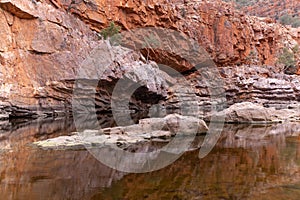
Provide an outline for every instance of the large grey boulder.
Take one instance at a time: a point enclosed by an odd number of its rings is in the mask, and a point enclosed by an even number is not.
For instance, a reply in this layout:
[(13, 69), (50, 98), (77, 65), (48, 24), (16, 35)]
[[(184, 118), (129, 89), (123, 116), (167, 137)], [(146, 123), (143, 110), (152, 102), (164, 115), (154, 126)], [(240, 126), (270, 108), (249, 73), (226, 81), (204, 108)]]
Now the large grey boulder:
[[(300, 119), (300, 112), (299, 108), (289, 109), (285, 109), (277, 110), (274, 108), (267, 108), (259, 104), (257, 104), (249, 102), (245, 102), (241, 103), (237, 103), (222, 111), (215, 114), (215, 116), (222, 118), (223, 116), (224, 122), (229, 123), (275, 123), (289, 121), (299, 121)], [(207, 120), (209, 120), (209, 117), (207, 117)]]

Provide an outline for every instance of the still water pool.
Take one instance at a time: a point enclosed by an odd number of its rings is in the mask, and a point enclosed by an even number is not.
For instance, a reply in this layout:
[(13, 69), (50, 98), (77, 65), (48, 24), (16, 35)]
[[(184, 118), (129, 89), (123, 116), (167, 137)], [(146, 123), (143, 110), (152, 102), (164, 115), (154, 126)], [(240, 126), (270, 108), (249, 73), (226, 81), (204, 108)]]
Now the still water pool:
[[(206, 199), (268, 199), (272, 200), (283, 199), (300, 199), (300, 141), (298, 125), (248, 126), (226, 125), (218, 143), (208, 156), (202, 159), (198, 158), (198, 150), (188, 151), (174, 163), (158, 171), (141, 174), (130, 174), (114, 170), (102, 164), (87, 151), (83, 150), (77, 151), (66, 151), (44, 150), (35, 148), (30, 145), (32, 142), (61, 135), (66, 135), (75, 130), (72, 120), (50, 120), (40, 122), (2, 125), (0, 135), (0, 199), (41, 200), (53, 199), (61, 200), (68, 199), (131, 200), (149, 199), (153, 200)], [(201, 136), (197, 139), (201, 141)]]

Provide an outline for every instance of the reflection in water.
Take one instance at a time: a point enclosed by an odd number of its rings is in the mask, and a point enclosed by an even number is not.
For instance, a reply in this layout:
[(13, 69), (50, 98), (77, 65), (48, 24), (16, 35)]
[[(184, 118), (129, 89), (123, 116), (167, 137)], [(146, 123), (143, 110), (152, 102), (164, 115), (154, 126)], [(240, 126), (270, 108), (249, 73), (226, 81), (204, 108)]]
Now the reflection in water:
[[(171, 165), (161, 170), (143, 174), (126, 174), (109, 168), (100, 163), (86, 151), (46, 151), (33, 148), (29, 145), (31, 142), (61, 135), (66, 135), (75, 130), (72, 120), (51, 120), (47, 122), (36, 122), (12, 129), (2, 128), (1, 133), (0, 147), (6, 150), (0, 154), (0, 187), (1, 199), (99, 199), (103, 200), (118, 199), (122, 200), (143, 199), (259, 199), (298, 199), (300, 192), (300, 144), (298, 140), (299, 128), (297, 124), (264, 126), (248, 126), (226, 125), (222, 135), (217, 145), (209, 155), (203, 159), (198, 159), (198, 151), (186, 152), (181, 158)], [(152, 149), (142, 146), (143, 149)], [(199, 142), (204, 137), (200, 137)]]
[[(104, 166), (95, 159), (86, 151), (45, 151), (33, 148), (30, 144), (35, 141), (42, 140), (52, 137), (56, 137), (62, 135), (67, 135), (76, 130), (72, 119), (67, 119), (53, 120), (49, 119), (47, 120), (39, 120), (28, 122), (19, 122), (15, 125), (8, 123), (0, 127), (0, 132), (2, 140), (0, 140), (0, 147), (3, 151), (0, 154), (0, 199), (80, 199), (89, 198), (85, 195), (89, 195), (92, 191), (96, 189), (110, 186), (112, 181), (120, 179), (123, 175), (121, 173)], [(103, 127), (115, 123), (110, 119), (101, 124)]]

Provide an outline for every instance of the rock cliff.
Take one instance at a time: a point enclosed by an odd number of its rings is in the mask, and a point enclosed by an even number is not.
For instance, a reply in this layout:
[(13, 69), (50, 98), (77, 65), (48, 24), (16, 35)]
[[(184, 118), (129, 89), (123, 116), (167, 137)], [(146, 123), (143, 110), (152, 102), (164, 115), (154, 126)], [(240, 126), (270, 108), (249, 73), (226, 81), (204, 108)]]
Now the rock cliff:
[[(85, 85), (86, 94), (91, 96), (97, 93), (96, 98), (96, 104), (102, 111), (109, 110), (111, 103), (106, 103), (110, 98), (115, 80), (120, 79), (125, 72), (133, 71), (131, 75), (135, 77), (135, 82), (142, 81), (147, 87), (139, 91), (146, 93), (145, 91), (149, 90), (149, 94), (136, 100), (136, 104), (143, 98), (149, 101), (149, 95), (157, 93), (158, 97), (154, 101), (166, 96), (167, 82), (168, 78), (162, 76), (168, 76), (154, 67), (156, 63), (142, 63), (140, 54), (129, 49), (107, 46), (107, 42), (99, 39), (98, 35), (79, 19), (68, 13), (43, 2), (27, 1), (7, 1), (0, 1), (1, 12), (0, 13), (2, 41), (0, 47), (0, 83), (1, 115), (3, 119), (10, 117), (36, 117), (40, 115), (53, 116), (62, 115), (71, 110), (70, 103), (72, 99), (73, 87), (75, 78), (78, 77), (78, 71), (83, 69), (90, 72), (85, 78), (94, 78), (91, 76), (96, 75), (96, 80), (100, 80), (98, 89), (91, 91), (88, 85)], [(97, 55), (99, 60), (106, 58), (100, 62), (106, 61), (108, 65), (106, 71), (102, 71), (93, 66), (88, 63), (87, 58), (93, 59), (92, 49), (95, 53), (95, 48), (101, 52)], [(151, 74), (152, 78), (146, 75), (145, 72)], [(111, 52), (115, 57), (110, 57)]]
[(169, 28), (185, 33), (200, 42), (213, 57), (216, 62), (221, 65), (227, 65), (244, 63), (251, 50), (257, 52), (259, 59), (262, 64), (275, 64), (278, 51), (284, 46), (291, 47), (300, 41), (300, 29), (289, 29), (280, 25), (275, 23), (275, 20), (247, 16), (242, 12), (235, 10), (233, 6), (218, 0), (214, 1), (190, 1), (172, 0), (166, 1), (158, 0), (142, 1), (138, 0), (106, 1), (100, 0), (71, 2), (67, 0), (50, 0), (51, 3), (74, 14), (87, 23), (95, 30), (99, 31), (103, 28), (107, 26), (110, 21), (114, 21), (126, 30), (141, 27), (155, 26)]
[[(264, 80), (266, 74), (258, 72), (257, 78), (249, 79), (252, 91), (246, 91), (248, 86), (243, 85), (237, 76), (232, 77), (226, 74), (228, 70), (237, 71), (240, 67), (249, 62), (249, 55), (254, 51), (257, 57), (255, 65), (271, 65), (270, 69), (281, 73), (275, 65), (278, 55), (283, 47), (291, 48), (298, 44), (300, 39), (300, 30), (282, 26), (269, 19), (248, 16), (236, 10), (229, 4), (219, 1), (174, 1), (152, 0), (147, 2), (138, 0), (107, 1), (101, 0), (86, 1), (56, 0), (0, 0), (0, 33), (2, 40), (0, 44), (0, 118), (16, 117), (51, 116), (63, 115), (71, 110), (70, 104), (74, 85), (78, 70), (94, 49), (98, 48), (107, 43), (99, 38), (99, 32), (112, 21), (121, 26), (124, 31), (140, 27), (163, 27), (178, 31), (185, 34), (199, 42), (207, 51), (224, 74), (225, 80), (230, 82), (226, 91), (229, 96), (228, 100), (233, 103), (241, 101), (245, 97), (254, 96), (269, 101), (270, 99), (284, 101), (288, 99), (295, 102), (299, 100), (298, 77), (288, 76), (278, 79), (275, 90), (271, 79)], [(96, 107), (103, 111), (109, 110), (111, 94), (116, 80), (121, 79), (126, 71), (135, 71), (134, 75), (136, 82), (142, 81), (146, 86), (138, 91), (132, 104), (135, 109), (166, 99), (172, 103), (173, 94), (168, 90), (174, 80), (165, 73), (159, 70), (155, 62), (148, 63), (142, 58), (146, 51), (137, 52), (132, 50), (116, 47), (105, 47), (112, 51), (119, 52), (117, 59), (110, 59), (109, 72), (99, 75), (99, 71), (87, 67), (87, 70), (101, 80), (95, 91), (87, 85), (82, 89), (88, 91), (89, 98), (96, 93)], [(188, 78), (198, 77), (197, 73), (190, 72), (186, 65), (176, 61), (182, 59), (176, 57), (174, 62), (169, 65), (178, 71), (185, 72)], [(161, 57), (168, 61), (174, 61), (173, 55), (163, 52), (156, 51), (148, 58), (158, 63), (162, 62)], [(200, 103), (207, 97), (201, 84), (191, 82), (197, 89)], [(152, 78), (143, 76), (145, 68), (148, 74), (152, 74)], [(260, 87), (260, 82), (270, 86), (266, 89)], [(276, 74), (266, 76), (273, 79)], [(227, 66), (234, 66), (230, 68), (223, 68)], [(119, 66), (128, 66), (123, 69)], [(109, 57), (105, 54), (103, 58)]]

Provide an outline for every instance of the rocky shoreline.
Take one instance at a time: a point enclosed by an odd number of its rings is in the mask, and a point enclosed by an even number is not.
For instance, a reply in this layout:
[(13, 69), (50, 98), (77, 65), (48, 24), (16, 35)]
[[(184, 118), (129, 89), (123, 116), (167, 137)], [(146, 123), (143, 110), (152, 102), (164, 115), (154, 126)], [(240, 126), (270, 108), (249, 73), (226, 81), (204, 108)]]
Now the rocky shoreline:
[(35, 142), (34, 145), (44, 149), (71, 149), (100, 148), (104, 146), (108, 146), (115, 145), (119, 147), (124, 148), (131, 144), (135, 144), (149, 141), (155, 139), (162, 139), (158, 141), (167, 141), (172, 137), (196, 136), (198, 134), (204, 133), (209, 129), (203, 120), (189, 116), (183, 116), (176, 114), (172, 114), (162, 118), (148, 118), (139, 120), (138, 124), (134, 125), (119, 127), (106, 128), (98, 130), (86, 130), (82, 132), (73, 133), (73, 136), (63, 136), (42, 141)]
[[(85, 130), (81, 132), (76, 132), (69, 136), (62, 136), (55, 138), (39, 141), (34, 143), (34, 146), (44, 149), (54, 149), (58, 150), (99, 148), (107, 146), (117, 146), (120, 148), (124, 149), (130, 145), (145, 142), (153, 141), (168, 142), (174, 137), (194, 137), (200, 134), (205, 134), (209, 130), (207, 124), (204, 120), (189, 116), (184, 116), (176, 114), (170, 114), (163, 118), (148, 118), (139, 120), (138, 124), (127, 126), (123, 126), (108, 128), (97, 130)], [(299, 108), (277, 110), (274, 108), (266, 108), (261, 105), (250, 103), (252, 102), (236, 103), (225, 110), (215, 113), (214, 119), (221, 119), (224, 121), (209, 121), (211, 116), (205, 117), (205, 120), (210, 123), (226, 123), (260, 125), (274, 124), (276, 126), (279, 124), (288, 124), (293, 123), (297, 125), (290, 132), (300, 133), (300, 115)], [(237, 138), (246, 137), (262, 138), (268, 135), (275, 135), (287, 130), (280, 129), (278, 132), (264, 130), (262, 133), (250, 133), (243, 136), (236, 134)]]

